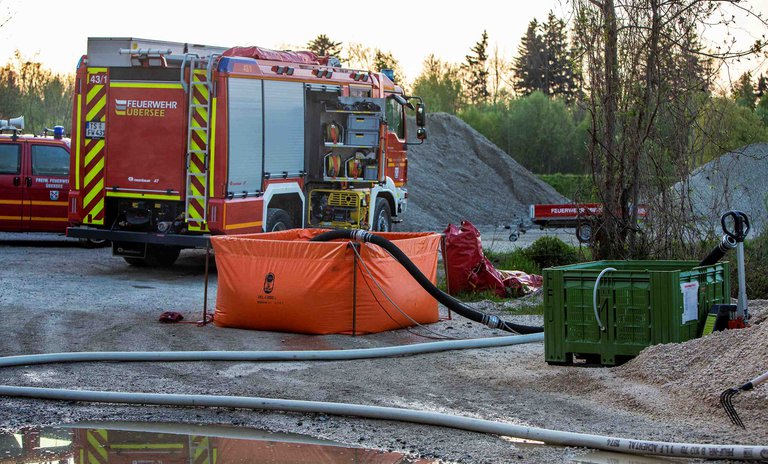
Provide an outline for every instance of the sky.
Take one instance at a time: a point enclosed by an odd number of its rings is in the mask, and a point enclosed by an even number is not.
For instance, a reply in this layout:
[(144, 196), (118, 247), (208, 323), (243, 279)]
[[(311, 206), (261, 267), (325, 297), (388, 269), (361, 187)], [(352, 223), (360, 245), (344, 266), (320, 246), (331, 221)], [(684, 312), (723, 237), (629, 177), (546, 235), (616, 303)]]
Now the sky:
[[(210, 1), (146, 0), (117, 1), (27, 0), (0, 0), (0, 17), (9, 10), (12, 18), (0, 28), (0, 39), (5, 45), (0, 52), (0, 62), (7, 62), (18, 48), (25, 57), (34, 58), (56, 72), (66, 73), (73, 72), (80, 56), (86, 53), (87, 37), (130, 37), (223, 46), (254, 45), (270, 48), (292, 45), (302, 46), (319, 34), (325, 34), (335, 41), (361, 43), (365, 46), (390, 51), (400, 62), (407, 80), (411, 81), (420, 73), (423, 59), (431, 53), (446, 61), (461, 63), (486, 29), (491, 48), (498, 46), (500, 54), (508, 60), (512, 59), (531, 19), (545, 20), (549, 10), (566, 19), (570, 13), (568, 0), (522, 0), (457, 2), (426, 0), (391, 0), (379, 3), (341, 0), (330, 2), (290, 0), (264, 2), (225, 0)], [(748, 45), (767, 32), (756, 20), (744, 20), (734, 29), (738, 42)], [(734, 80), (745, 70), (765, 66), (764, 59), (738, 62), (730, 70)], [(746, 0), (753, 6), (768, 16), (768, 0)], [(711, 41), (723, 41), (723, 32), (713, 29), (706, 32)]]

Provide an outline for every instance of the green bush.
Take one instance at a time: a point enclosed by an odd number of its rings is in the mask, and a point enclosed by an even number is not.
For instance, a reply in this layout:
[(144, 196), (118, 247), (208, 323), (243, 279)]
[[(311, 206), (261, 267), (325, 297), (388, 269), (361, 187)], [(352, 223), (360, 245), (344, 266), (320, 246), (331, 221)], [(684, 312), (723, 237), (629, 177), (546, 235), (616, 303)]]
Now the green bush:
[(541, 274), (541, 268), (529, 257), (528, 257), (524, 249), (518, 249), (508, 252), (495, 252), (485, 248), (484, 253), (496, 268), (501, 270), (520, 271), (530, 274)]
[(549, 267), (565, 265), (576, 263), (580, 261), (580, 257), (577, 249), (567, 244), (558, 238), (549, 236), (545, 236), (538, 239), (528, 248), (524, 250), (525, 256), (532, 261), (541, 269)]

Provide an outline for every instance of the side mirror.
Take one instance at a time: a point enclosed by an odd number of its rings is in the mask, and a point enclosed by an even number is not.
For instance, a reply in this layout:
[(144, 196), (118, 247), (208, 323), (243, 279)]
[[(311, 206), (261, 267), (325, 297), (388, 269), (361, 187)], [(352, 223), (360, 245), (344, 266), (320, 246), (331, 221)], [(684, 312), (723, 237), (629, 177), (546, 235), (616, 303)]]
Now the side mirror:
[(421, 141), (423, 141), (427, 138), (427, 134), (425, 128), (423, 127), (419, 127), (417, 130), (416, 135), (417, 139)]
[[(416, 109), (416, 123), (418, 127), (423, 128), (426, 124), (426, 111), (424, 103), (418, 103)], [(418, 131), (417, 134), (418, 137)]]

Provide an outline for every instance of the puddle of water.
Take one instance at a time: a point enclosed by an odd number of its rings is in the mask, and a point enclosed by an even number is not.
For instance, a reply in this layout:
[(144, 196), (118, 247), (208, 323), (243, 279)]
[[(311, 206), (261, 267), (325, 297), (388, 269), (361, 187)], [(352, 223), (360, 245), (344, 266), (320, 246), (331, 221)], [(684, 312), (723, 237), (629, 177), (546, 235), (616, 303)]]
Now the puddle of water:
[(350, 448), (335, 442), (294, 434), (275, 433), (253, 429), (219, 426), (200, 426), (184, 424), (114, 423), (79, 423), (73, 425), (27, 429), (13, 433), (0, 434), (0, 463), (52, 462), (78, 464), (217, 464), (246, 462), (312, 464), (316, 463), (347, 464), (355, 463), (378, 464), (430, 464), (438, 461), (413, 459), (401, 454), (358, 448)]
[(682, 462), (680, 460), (669, 458), (659, 458), (655, 457), (634, 455), (619, 453), (604, 451), (593, 451), (588, 453), (571, 459), (569, 463), (590, 464), (669, 464)]

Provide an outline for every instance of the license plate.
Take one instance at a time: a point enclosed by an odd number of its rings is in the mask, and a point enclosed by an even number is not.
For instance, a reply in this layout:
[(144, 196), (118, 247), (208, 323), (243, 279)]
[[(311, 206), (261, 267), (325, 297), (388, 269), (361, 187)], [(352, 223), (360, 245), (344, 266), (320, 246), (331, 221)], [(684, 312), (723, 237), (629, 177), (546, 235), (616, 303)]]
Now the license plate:
[(103, 139), (104, 137), (106, 123), (105, 122), (86, 122), (86, 129), (85, 134), (86, 138)]

